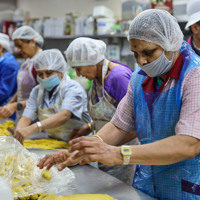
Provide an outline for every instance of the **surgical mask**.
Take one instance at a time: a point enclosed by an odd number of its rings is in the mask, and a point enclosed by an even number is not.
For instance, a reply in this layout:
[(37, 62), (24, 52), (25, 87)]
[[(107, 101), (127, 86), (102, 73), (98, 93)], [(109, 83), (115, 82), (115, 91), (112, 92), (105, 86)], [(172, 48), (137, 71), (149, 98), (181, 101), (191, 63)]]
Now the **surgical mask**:
[(55, 74), (49, 77), (44, 79), (42, 79), (38, 76), (37, 75), (37, 80), (46, 90), (50, 91), (56, 86), (60, 84), (60, 79), (59, 79), (57, 74)]
[(171, 61), (168, 60), (164, 53), (166, 51), (163, 51), (162, 55), (158, 58), (152, 62), (148, 64), (146, 64), (142, 66), (140, 66), (143, 71), (150, 77), (155, 77), (160, 76), (167, 73), (170, 70), (174, 56), (174, 51), (173, 53)]

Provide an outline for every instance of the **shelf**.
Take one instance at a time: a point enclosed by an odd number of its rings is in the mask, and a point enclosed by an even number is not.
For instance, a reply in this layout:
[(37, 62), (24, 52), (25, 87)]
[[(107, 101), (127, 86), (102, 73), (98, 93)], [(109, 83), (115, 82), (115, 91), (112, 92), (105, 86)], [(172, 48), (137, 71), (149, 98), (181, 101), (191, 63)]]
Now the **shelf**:
[(43, 39), (72, 39), (80, 37), (84, 37), (99, 38), (127, 38), (127, 37), (126, 35), (118, 34), (113, 35), (109, 34), (104, 34), (106, 35), (67, 35), (58, 37), (54, 36), (43, 37), (45, 38)]

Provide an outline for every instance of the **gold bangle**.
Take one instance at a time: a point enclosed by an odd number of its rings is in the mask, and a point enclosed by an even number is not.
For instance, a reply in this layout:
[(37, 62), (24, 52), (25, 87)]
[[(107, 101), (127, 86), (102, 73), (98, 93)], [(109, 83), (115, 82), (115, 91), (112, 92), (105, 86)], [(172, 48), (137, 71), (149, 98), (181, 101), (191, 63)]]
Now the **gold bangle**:
[(103, 139), (98, 135), (96, 134), (91, 137), (96, 137), (102, 141), (103, 142), (104, 142)]
[(92, 124), (90, 123), (88, 123), (89, 128), (92, 133)]

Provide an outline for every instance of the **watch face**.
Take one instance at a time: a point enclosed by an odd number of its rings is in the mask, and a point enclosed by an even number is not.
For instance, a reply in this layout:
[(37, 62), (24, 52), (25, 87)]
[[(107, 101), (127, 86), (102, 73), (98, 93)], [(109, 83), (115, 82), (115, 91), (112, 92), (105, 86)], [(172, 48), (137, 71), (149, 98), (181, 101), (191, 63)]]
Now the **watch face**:
[(131, 155), (132, 154), (131, 147), (122, 146), (122, 150), (121, 148), (122, 152), (122, 154), (127, 155)]
[(17, 103), (17, 110), (22, 110), (23, 106), (21, 103)]

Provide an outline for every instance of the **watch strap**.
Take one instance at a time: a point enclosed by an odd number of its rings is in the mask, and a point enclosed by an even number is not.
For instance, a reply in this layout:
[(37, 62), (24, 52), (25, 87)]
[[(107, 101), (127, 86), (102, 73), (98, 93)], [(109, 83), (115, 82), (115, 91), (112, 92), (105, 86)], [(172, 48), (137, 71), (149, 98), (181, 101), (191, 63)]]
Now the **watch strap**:
[(123, 157), (123, 163), (124, 165), (128, 165), (130, 161), (130, 158), (132, 154), (132, 151), (131, 146), (127, 145), (122, 145), (121, 148), (121, 153)]
[(22, 103), (18, 102), (17, 103), (17, 110), (19, 111), (23, 109), (23, 107)]
[(124, 165), (128, 165), (130, 161), (130, 156), (124, 155), (123, 158), (123, 163)]

